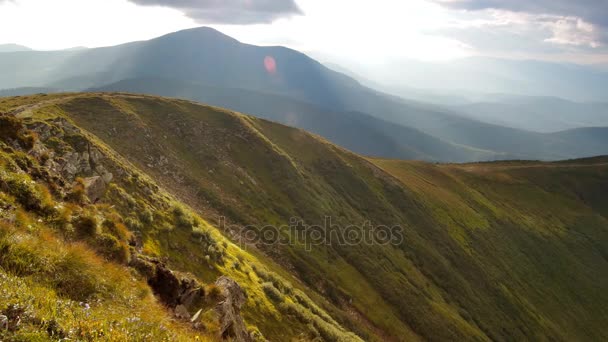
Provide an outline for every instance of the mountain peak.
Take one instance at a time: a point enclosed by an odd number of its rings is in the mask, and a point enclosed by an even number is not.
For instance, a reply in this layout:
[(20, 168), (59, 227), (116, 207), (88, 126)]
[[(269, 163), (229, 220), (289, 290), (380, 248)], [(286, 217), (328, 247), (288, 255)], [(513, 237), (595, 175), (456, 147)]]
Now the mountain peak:
[(156, 39), (176, 38), (199, 39), (214, 39), (218, 41), (222, 40), (225, 41), (239, 42), (235, 39), (211, 27), (206, 26), (197, 27), (188, 29), (186, 29), (167, 34)]

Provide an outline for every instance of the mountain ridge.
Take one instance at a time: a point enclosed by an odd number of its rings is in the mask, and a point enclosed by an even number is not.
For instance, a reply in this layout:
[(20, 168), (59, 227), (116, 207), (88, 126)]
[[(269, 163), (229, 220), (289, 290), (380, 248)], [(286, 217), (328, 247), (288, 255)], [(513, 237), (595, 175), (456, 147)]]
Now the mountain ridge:
[[(136, 79), (177, 79), (181, 82), (197, 85), (188, 91), (195, 101), (200, 95), (195, 92), (198, 85), (229, 89), (241, 88), (256, 92), (286, 97), (300, 103), (305, 103), (327, 112), (332, 112), (333, 117), (347, 128), (355, 112), (381, 120), (373, 124), (376, 128), (391, 123), (424, 133), (429, 146), (423, 146), (407, 143), (409, 138), (402, 139), (389, 129), (379, 129), (374, 132), (379, 138), (373, 148), (368, 148), (355, 139), (359, 131), (343, 132), (336, 128), (323, 135), (349, 135), (345, 145), (365, 154), (371, 153), (387, 157), (419, 157), (407, 150), (417, 150), (428, 160), (462, 161), (510, 158), (555, 160), (608, 153), (605, 146), (593, 141), (587, 146), (573, 146), (568, 141), (526, 131), (484, 123), (440, 108), (387, 95), (363, 86), (354, 79), (329, 69), (313, 59), (297, 51), (282, 47), (260, 47), (241, 43), (215, 30), (207, 28), (197, 28), (166, 35), (155, 39), (81, 51), (47, 52), (23, 52), (0, 55), (0, 70), (3, 74), (0, 87), (41, 86), (69, 90), (80, 90), (104, 87), (108, 90), (130, 90), (107, 88), (119, 81)], [(241, 105), (238, 110), (252, 114), (269, 113), (274, 109), (260, 110), (260, 99)], [(267, 70), (264, 63), (265, 58), (274, 59), (274, 69)], [(164, 89), (158, 95), (172, 95), (172, 89)], [(315, 127), (322, 127), (323, 120), (316, 119)]]

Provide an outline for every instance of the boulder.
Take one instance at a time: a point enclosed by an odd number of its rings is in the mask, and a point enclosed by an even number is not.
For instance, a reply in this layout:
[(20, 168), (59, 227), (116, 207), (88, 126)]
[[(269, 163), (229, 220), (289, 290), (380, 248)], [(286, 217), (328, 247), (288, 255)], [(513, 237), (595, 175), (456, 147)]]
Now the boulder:
[(175, 307), (174, 311), (177, 318), (182, 319), (189, 320), (190, 318), (190, 314), (188, 310), (184, 305), (180, 304)]
[(221, 289), (224, 300), (217, 304), (215, 309), (219, 317), (221, 339), (228, 339), (239, 342), (248, 342), (253, 340), (248, 332), (240, 313), (241, 307), (245, 304), (246, 300), (245, 294), (242, 288), (233, 279), (223, 276), (216, 281), (215, 285)]
[(94, 203), (103, 197), (104, 194), (107, 187), (107, 183), (103, 179), (101, 176), (95, 176), (93, 177), (88, 177), (83, 180), (84, 185), (86, 194), (90, 201)]

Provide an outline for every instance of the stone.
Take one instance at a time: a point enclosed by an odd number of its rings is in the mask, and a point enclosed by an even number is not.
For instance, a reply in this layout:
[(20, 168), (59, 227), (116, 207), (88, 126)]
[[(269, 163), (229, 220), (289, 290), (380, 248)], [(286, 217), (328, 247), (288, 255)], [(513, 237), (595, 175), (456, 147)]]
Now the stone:
[[(171, 307), (176, 307), (180, 305), (184, 306), (187, 310), (201, 304), (204, 299), (205, 294), (203, 289), (197, 281), (183, 276), (179, 276), (174, 272), (170, 270), (162, 263), (155, 264), (155, 269), (152, 275), (148, 280), (148, 283), (152, 288), (155, 294), (160, 298), (162, 302)], [(140, 263), (145, 264), (145, 261)]]
[(85, 189), (86, 194), (90, 201), (94, 203), (103, 197), (107, 186), (102, 177), (98, 176), (86, 178), (83, 181)]
[(197, 323), (201, 317), (202, 315), (202, 309), (199, 309), (192, 318), (191, 321), (193, 323)]
[(180, 286), (180, 281), (174, 273), (162, 264), (157, 264), (153, 277), (147, 281), (157, 295), (159, 296), (162, 302), (171, 307), (175, 307), (179, 304)]
[(241, 307), (245, 304), (246, 300), (245, 294), (242, 288), (232, 279), (223, 275), (214, 284), (220, 288), (225, 299), (217, 304), (215, 309), (219, 316), (220, 330), (220, 338), (240, 342), (250, 342), (252, 339), (248, 332), (240, 313)]
[(190, 319), (190, 315), (186, 307), (185, 306), (180, 304), (175, 307), (175, 316), (180, 319), (185, 319), (189, 320)]

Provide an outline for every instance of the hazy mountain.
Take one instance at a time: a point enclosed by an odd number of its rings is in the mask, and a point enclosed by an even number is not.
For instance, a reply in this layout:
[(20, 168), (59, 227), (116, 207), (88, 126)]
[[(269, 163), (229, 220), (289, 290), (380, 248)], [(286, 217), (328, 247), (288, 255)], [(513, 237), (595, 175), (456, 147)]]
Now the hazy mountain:
[(0, 53), (6, 52), (10, 52), (29, 51), (33, 51), (30, 48), (22, 45), (14, 44), (0, 44)]
[[(5, 98), (0, 101), (0, 111), (16, 116), (0, 115), (0, 289), (0, 295), (9, 325), (19, 321), (19, 329), (1, 331), (8, 340), (46, 339), (56, 333), (73, 340), (100, 335), (109, 340), (155, 339), (216, 341), (221, 336), (252, 333), (259, 340), (369, 341), (534, 340), (541, 336), (550, 340), (604, 340), (608, 339), (608, 203), (608, 157), (550, 163), (512, 162), (447, 165), (361, 157), (304, 131), (265, 120), (187, 101), (132, 94), (80, 94)], [(606, 140), (604, 131), (559, 133), (559, 138), (596, 136)], [(392, 227), (391, 233), (376, 233), (372, 228)], [(270, 225), (277, 227), (275, 237), (268, 235)], [(296, 217), (303, 225), (293, 225)]]
[(284, 96), (241, 89), (212, 87), (184, 81), (148, 78), (125, 80), (99, 88), (90, 89), (93, 91), (116, 91), (152, 94), (190, 99), (230, 109), (299, 128), (318, 134), (335, 143), (364, 155), (406, 159), (417, 159), (441, 161), (465, 161), (519, 158), (523, 156), (496, 153), (453, 144), (439, 139), (414, 129), (385, 121), (360, 112), (337, 112)]
[(81, 46), (76, 46), (74, 47), (68, 48), (61, 50), (64, 51), (78, 51), (87, 50), (88, 48), (89, 47)]
[(53, 88), (37, 87), (22, 87), (24, 88), (6, 89), (0, 90), (0, 97), (17, 96), (28, 95), (40, 93), (57, 93), (61, 90)]
[(529, 97), (509, 95), (487, 95), (488, 99), (497, 102), (482, 102), (453, 107), (452, 109), (463, 113), (467, 116), (480, 121), (517, 128), (541, 132), (553, 132), (575, 128), (599, 126), (608, 126), (608, 103), (579, 103), (553, 97)]
[[(104, 86), (125, 80), (146, 78), (171, 79), (221, 88), (249, 90), (258, 93), (279, 95), (318, 108), (316, 123), (306, 119), (308, 129), (324, 127), (321, 113), (331, 112), (337, 132), (333, 129), (322, 131), (323, 135), (335, 141), (337, 134), (342, 136), (340, 143), (351, 147), (357, 152), (385, 151), (380, 156), (411, 155), (413, 149), (417, 155), (430, 155), (428, 159), (457, 160), (486, 159), (489, 155), (512, 156), (529, 159), (561, 159), (608, 153), (608, 148), (584, 147), (573, 149), (566, 143), (536, 133), (484, 123), (452, 113), (438, 106), (414, 101), (408, 101), (364, 87), (352, 78), (331, 70), (303, 54), (283, 47), (262, 47), (244, 44), (213, 29), (198, 28), (169, 34), (152, 40), (80, 51), (46, 52), (22, 52), (0, 55), (0, 87), (44, 86), (69, 90), (80, 90)], [(343, 132), (346, 122), (355, 116), (369, 121), (369, 115), (385, 122), (371, 125), (369, 133), (381, 137), (374, 148), (353, 140), (361, 131)], [(278, 111), (252, 98), (237, 107), (228, 103), (237, 101), (225, 97), (221, 103), (244, 112), (276, 116)], [(404, 135), (395, 130), (385, 129), (387, 122), (410, 128), (411, 134), (395, 143), (395, 137)], [(421, 148), (422, 143), (404, 146), (403, 142), (412, 141), (419, 131), (432, 146)], [(161, 95), (178, 95), (168, 87), (162, 87)], [(191, 98), (203, 100), (195, 91), (189, 91)], [(437, 154), (440, 145), (448, 147)], [(585, 151), (582, 156), (573, 151)], [(361, 127), (361, 121), (355, 126)]]
[(474, 98), (475, 94), (502, 93), (531, 96), (550, 96), (585, 102), (608, 102), (608, 96), (603, 89), (608, 80), (608, 70), (599, 66), (587, 66), (575, 64), (501, 59), (485, 57), (470, 57), (444, 62), (425, 62), (413, 60), (390, 61), (384, 64), (368, 70), (354, 70), (359, 74), (380, 84), (400, 96), (410, 97), (409, 88), (426, 89), (459, 97)]

